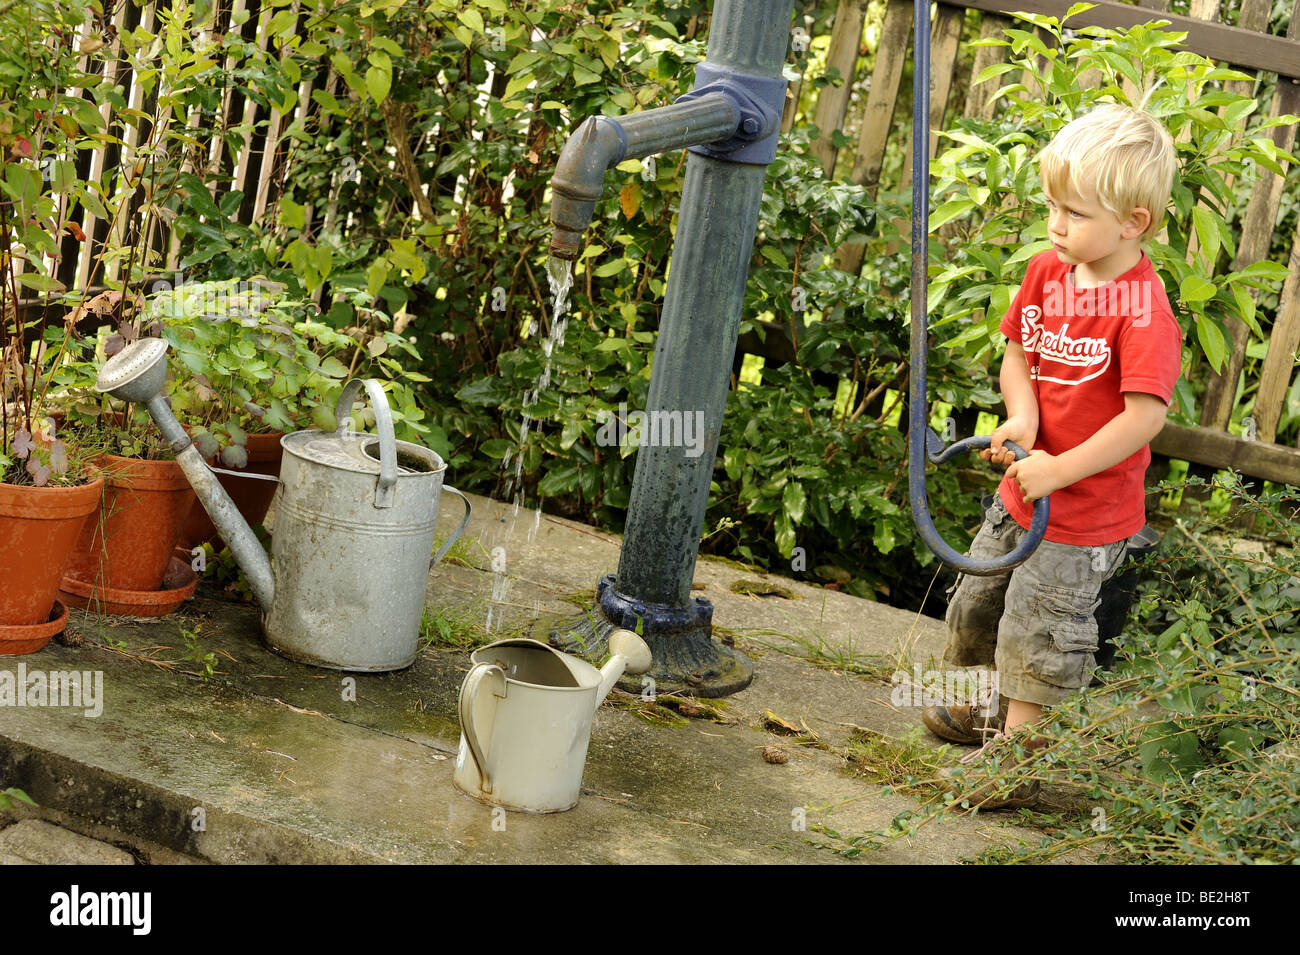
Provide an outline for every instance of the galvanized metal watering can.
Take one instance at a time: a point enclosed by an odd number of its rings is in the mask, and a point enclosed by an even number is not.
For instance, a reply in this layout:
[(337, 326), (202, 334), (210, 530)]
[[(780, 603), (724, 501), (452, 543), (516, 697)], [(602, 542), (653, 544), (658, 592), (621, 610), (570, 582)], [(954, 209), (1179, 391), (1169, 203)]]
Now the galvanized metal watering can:
[(471, 653), (472, 668), (461, 685), (459, 711), (462, 733), (453, 782), (457, 789), (473, 797), (511, 810), (541, 813), (565, 811), (577, 805), (594, 714), (622, 673), (644, 673), (652, 664), (651, 650), (640, 637), (628, 630), (616, 630), (609, 636), (610, 658), (600, 670), (586, 662), (532, 639), (505, 639)]
[[(461, 492), (443, 483), (447, 464), (432, 450), (395, 439), (389, 405), (378, 381), (347, 381), (336, 408), (337, 432), (301, 431), (284, 435), (281, 477), (222, 472), (279, 482), (270, 560), (218, 480), (181, 427), (160, 393), (166, 370), (166, 341), (151, 337), (132, 343), (102, 366), (95, 388), (127, 401), (145, 402), (156, 425), (170, 442), (177, 461), (244, 572), (262, 610), (264, 640), (271, 650), (303, 663), (351, 671), (389, 671), (410, 665), (416, 654), (440, 496), (444, 490), (460, 498), (466, 511), (456, 530), (432, 559), (435, 564), (462, 534), (470, 519), (471, 505)], [(378, 436), (347, 431), (351, 407), (364, 386), (375, 414)]]

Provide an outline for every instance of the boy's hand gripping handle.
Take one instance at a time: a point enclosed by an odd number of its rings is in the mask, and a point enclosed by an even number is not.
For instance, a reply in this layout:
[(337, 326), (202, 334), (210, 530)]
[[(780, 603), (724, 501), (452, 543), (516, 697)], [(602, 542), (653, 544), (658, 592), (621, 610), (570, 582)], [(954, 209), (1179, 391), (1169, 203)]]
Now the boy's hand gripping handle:
[[(924, 481), (924, 460), (919, 467), (912, 467), (909, 479), (914, 518), (920, 533), (927, 544), (943, 563), (962, 572), (978, 576), (988, 576), (1004, 573), (1026, 561), (1042, 540), (1049, 522), (1050, 505), (1048, 496), (1034, 501), (1033, 515), (1028, 533), (1018, 546), (1005, 556), (994, 559), (978, 559), (959, 552), (949, 546), (938, 533), (928, 513)], [(971, 436), (943, 449), (941, 439), (931, 429), (925, 428), (926, 451), (930, 461), (940, 465), (963, 452), (980, 450), (991, 446), (991, 435)], [(1010, 440), (1003, 442), (1003, 447), (1012, 451), (1017, 461), (1028, 457), (1028, 452)], [(911, 480), (919, 473), (920, 481)]]

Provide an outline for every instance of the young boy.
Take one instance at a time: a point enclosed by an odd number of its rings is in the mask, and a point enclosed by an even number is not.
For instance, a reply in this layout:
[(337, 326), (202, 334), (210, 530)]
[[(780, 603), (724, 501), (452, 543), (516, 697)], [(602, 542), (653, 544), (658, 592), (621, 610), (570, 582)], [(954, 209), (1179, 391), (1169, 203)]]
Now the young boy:
[[(1177, 164), (1170, 135), (1150, 114), (1118, 105), (1103, 105), (1065, 126), (1040, 155), (1040, 170), (1049, 211), (1048, 236), (1054, 247), (1030, 259), (1024, 282), (1000, 326), (1009, 339), (999, 378), (1008, 416), (980, 456), (1008, 467), (969, 554), (985, 559), (1009, 553), (1027, 533), (1035, 500), (1051, 494), (1050, 522), (1043, 541), (1027, 561), (1007, 575), (957, 577), (946, 618), (949, 634), (943, 662), (956, 668), (994, 664), (1001, 705), (995, 717), (991, 700), (969, 706), (927, 707), (923, 723), (942, 738), (959, 743), (989, 742), (1041, 717), (1043, 707), (1059, 703), (1090, 681), (1099, 634), (1093, 614), (1101, 585), (1120, 566), (1128, 540), (1145, 525), (1144, 473), (1150, 459), (1149, 443), (1163, 425), (1181, 365), (1181, 330), (1143, 245), (1159, 230)], [(989, 784), (964, 791), (960, 779), (947, 773), (951, 790), (983, 809), (1021, 807), (1037, 800), (1037, 782), (1000, 794)], [(1002, 443), (1009, 439), (1031, 453), (1019, 463)]]

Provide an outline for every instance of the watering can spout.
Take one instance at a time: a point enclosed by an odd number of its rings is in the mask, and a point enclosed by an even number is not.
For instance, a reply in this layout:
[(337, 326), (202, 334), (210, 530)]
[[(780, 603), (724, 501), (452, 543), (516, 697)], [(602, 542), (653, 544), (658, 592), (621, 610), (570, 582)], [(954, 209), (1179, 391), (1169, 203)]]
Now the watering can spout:
[[(263, 613), (270, 613), (275, 597), (274, 575), (268, 555), (227, 492), (186, 435), (181, 431), (184, 447), (177, 451), (177, 440), (171, 439), (176, 459), (182, 468), (197, 497), (243, 572)], [(152, 417), (166, 436), (171, 438), (151, 400), (149, 408)], [(155, 400), (162, 405), (161, 396)]]
[(652, 655), (648, 646), (641, 637), (629, 630), (621, 629), (612, 632), (609, 638), (610, 658), (600, 670), (601, 677), (596, 700), (596, 707), (600, 705), (623, 673), (641, 674), (649, 670), (652, 664)]
[(275, 592), (271, 563), (257, 538), (177, 420), (161, 393), (166, 371), (167, 341), (157, 338), (144, 338), (130, 344), (101, 367), (96, 383), (96, 390), (128, 402), (145, 403), (153, 420), (170, 444), (175, 458), (218, 531), (227, 543), (244, 573), (258, 603), (264, 612), (270, 612)]

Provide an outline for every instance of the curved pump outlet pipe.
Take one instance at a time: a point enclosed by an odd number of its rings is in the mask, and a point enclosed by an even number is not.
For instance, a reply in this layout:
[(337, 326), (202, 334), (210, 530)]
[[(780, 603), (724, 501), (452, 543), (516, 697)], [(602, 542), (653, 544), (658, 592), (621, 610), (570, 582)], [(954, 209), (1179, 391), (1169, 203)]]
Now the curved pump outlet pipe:
[(577, 257), (582, 235), (590, 223), (596, 201), (601, 198), (606, 171), (622, 161), (724, 140), (734, 135), (741, 124), (740, 110), (725, 93), (717, 92), (617, 118), (601, 116), (590, 117), (570, 136), (559, 157), (552, 179), (551, 221), (554, 229), (550, 252), (554, 257), (571, 260)]
[(554, 228), (550, 254), (557, 258), (571, 260), (577, 257), (582, 235), (591, 222), (595, 203), (601, 198), (606, 171), (622, 161), (688, 148), (708, 156), (734, 162), (765, 165), (774, 159), (786, 84), (783, 77), (750, 74), (704, 61), (697, 66), (694, 88), (670, 105), (617, 117), (594, 116), (583, 122), (562, 148), (552, 179), (551, 222)]
[[(926, 378), (928, 342), (928, 221), (929, 145), (930, 14), (928, 1), (914, 3), (914, 49), (913, 92), (914, 98), (911, 287), (911, 325), (909, 395), (909, 493), (915, 526), (928, 547), (947, 565), (967, 574), (986, 576), (1002, 574), (1025, 562), (1042, 540), (1049, 522), (1049, 498), (1036, 500), (1029, 532), (1017, 547), (1000, 559), (976, 559), (955, 550), (940, 536), (929, 513), (925, 476), (926, 457), (938, 465), (964, 452), (990, 447), (991, 436), (977, 436), (958, 441), (945, 449), (939, 436), (929, 427)], [(1029, 456), (1026, 450), (1007, 440), (1003, 445), (1013, 452), (1017, 461)]]

